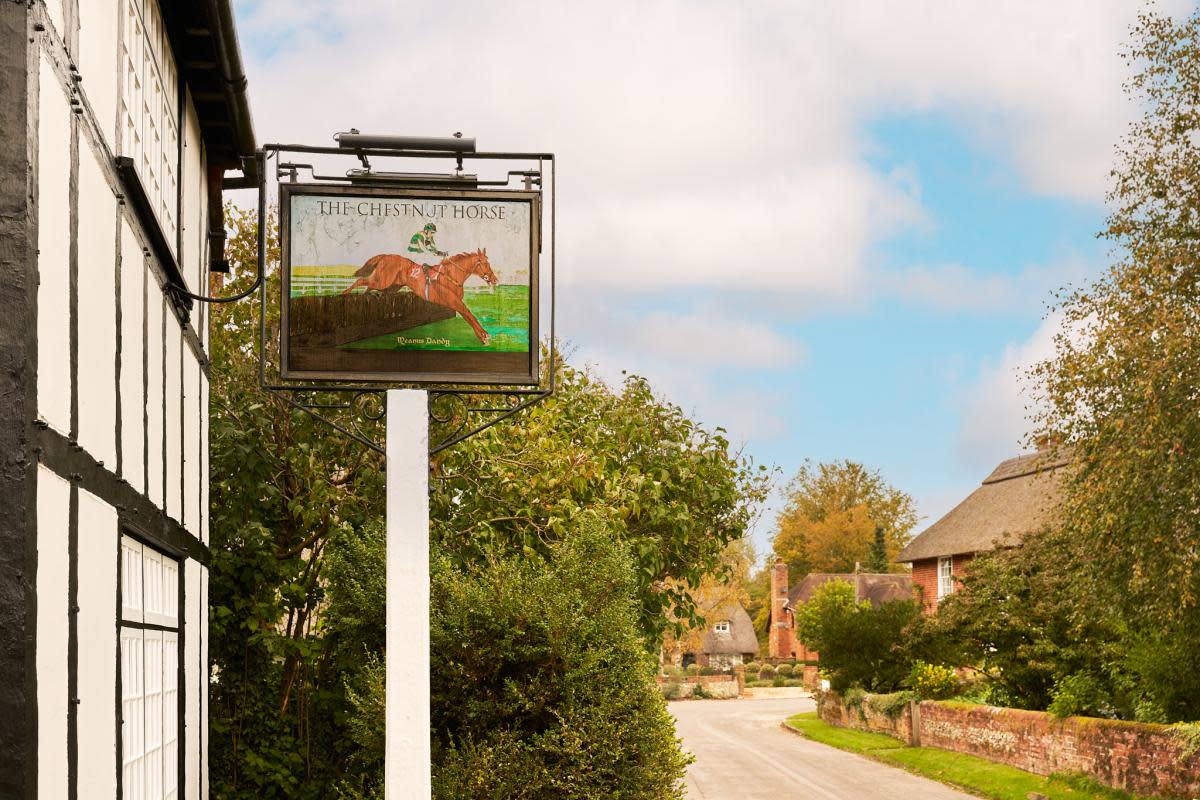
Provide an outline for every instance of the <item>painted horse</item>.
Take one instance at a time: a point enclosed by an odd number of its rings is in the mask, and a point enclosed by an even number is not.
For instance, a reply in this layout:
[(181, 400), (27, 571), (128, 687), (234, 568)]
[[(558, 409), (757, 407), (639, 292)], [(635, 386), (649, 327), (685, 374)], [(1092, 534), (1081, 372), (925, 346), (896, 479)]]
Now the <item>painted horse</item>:
[(357, 280), (341, 293), (348, 294), (362, 285), (369, 291), (395, 291), (405, 287), (428, 301), (455, 311), (470, 325), (483, 345), (489, 344), (490, 336), (463, 301), (464, 283), (472, 275), (480, 277), (492, 288), (499, 282), (490, 265), (485, 248), (472, 252), (465, 252), (452, 255), (433, 265), (422, 264), (397, 254), (379, 254), (370, 258), (354, 274)]

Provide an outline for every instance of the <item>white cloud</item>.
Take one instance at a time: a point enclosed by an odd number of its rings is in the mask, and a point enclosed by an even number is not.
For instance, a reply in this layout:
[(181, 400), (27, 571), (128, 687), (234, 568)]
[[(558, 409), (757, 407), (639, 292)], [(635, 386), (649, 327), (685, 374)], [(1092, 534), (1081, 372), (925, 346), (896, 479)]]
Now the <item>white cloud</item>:
[[(786, 430), (786, 396), (736, 388), (713, 371), (739, 361), (766, 370), (800, 362), (804, 350), (768, 325), (820, 305), (860, 303), (880, 276), (871, 256), (898, 229), (930, 226), (918, 176), (904, 170), (885, 173), (872, 164), (868, 125), (891, 114), (936, 113), (958, 122), (981, 147), (1003, 158), (1028, 190), (1101, 204), (1116, 141), (1135, 110), (1117, 89), (1128, 73), (1118, 54), (1142, 0), (928, 0), (797, 3), (791, 0), (619, 2), (596, 4), (549, 2), (399, 4), (389, 0), (331, 3), (321, 0), (244, 0), (238, 3), (257, 129), (262, 142), (328, 143), (337, 130), (442, 135), (461, 130), (490, 150), (552, 149), (558, 156), (558, 246), (561, 308), (588, 312), (560, 316), (559, 335), (578, 343), (586, 360), (645, 373), (671, 398), (691, 398), (703, 417), (746, 438), (776, 436)], [(977, 275), (970, 264), (928, 265), (882, 281), (882, 291), (943, 309), (1024, 309), (1080, 266), (1068, 259), (999, 278)], [(1010, 346), (967, 395), (959, 454), (980, 470), (1017, 448), (1025, 426), (1014, 372), (1046, 349), (1049, 321), (1027, 342)], [(677, 310), (642, 315), (621, 311), (638, 295), (671, 308), (705, 302), (718, 310), (711, 318)], [(1192, 7), (1181, 0), (1162, 0), (1158, 8), (1172, 14)], [(758, 343), (738, 351), (738, 339)]]
[(976, 472), (989, 470), (1001, 460), (1020, 451), (1031, 427), (1029, 419), (1034, 409), (1035, 398), (1031, 394), (1032, 387), (1025, 374), (1032, 366), (1054, 355), (1054, 335), (1060, 330), (1063, 321), (1061, 314), (1053, 313), (1047, 316), (1026, 341), (1009, 344), (997, 362), (984, 364), (976, 381), (964, 394), (960, 429), (956, 448), (958, 457), (965, 467)]
[(1082, 258), (1069, 257), (1047, 264), (1031, 264), (1014, 273), (999, 272), (984, 274), (960, 264), (947, 264), (917, 267), (888, 272), (879, 276), (880, 285), (887, 293), (937, 309), (954, 311), (963, 310), (1012, 313), (1022, 311), (1036, 312), (1044, 310), (1051, 300), (1051, 293), (1070, 285), (1076, 285), (1090, 274), (1088, 265)]
[(654, 311), (634, 318), (626, 317), (607, 337), (609, 343), (631, 351), (650, 349), (659, 357), (689, 367), (716, 367), (781, 369), (792, 366), (803, 357), (804, 351), (801, 345), (782, 336), (766, 324), (751, 322), (714, 312), (698, 312), (678, 313), (667, 311)]
[(250, 49), (251, 93), (263, 140), (325, 142), (338, 129), (443, 134), (462, 129), (489, 149), (553, 148), (560, 158), (560, 255), (579, 285), (662, 288), (676, 285), (769, 290), (845, 299), (862, 288), (870, 249), (900, 227), (922, 224), (920, 189), (913, 176), (882, 174), (868, 165), (864, 124), (884, 114), (934, 110), (962, 120), (982, 145), (1008, 157), (1031, 189), (1100, 203), (1114, 144), (1132, 110), (1117, 89), (1126, 73), (1117, 52), (1140, 0), (1016, 0), (1006, 3), (918, 0), (893, 4), (859, 0), (834, 4), (667, 2), (652, 3), (444, 3), (424, 8), (378, 0), (347, 4), (265, 0), (240, 7), (248, 39), (272, 43), (265, 58)]
[(572, 360), (586, 365), (612, 386), (619, 387), (626, 373), (640, 375), (647, 378), (658, 397), (680, 406), (689, 416), (710, 428), (723, 427), (736, 448), (747, 442), (783, 437), (788, 433), (788, 425), (782, 414), (787, 400), (784, 392), (771, 389), (764, 390), (729, 378), (727, 373), (719, 375), (697, 367), (692, 360), (673, 360), (650, 348), (630, 348), (621, 343), (611, 344), (602, 340), (579, 346)]
[[(848, 83), (858, 88), (856, 101), (870, 108), (888, 104), (897, 111), (945, 110), (965, 121), (983, 144), (1009, 156), (1031, 189), (1044, 193), (1098, 203), (1107, 187), (1113, 147), (1135, 109), (1117, 89), (1129, 74), (1119, 50), (1128, 40), (1128, 29), (1144, 4), (1138, 0), (1012, 0), (1003, 3), (924, 0), (883, 4), (866, 0), (821, 5), (829, 13), (824, 21), (847, 51), (842, 63), (850, 71)], [(1193, 9), (1191, 0), (1168, 0), (1156, 4), (1160, 12), (1179, 15)]]

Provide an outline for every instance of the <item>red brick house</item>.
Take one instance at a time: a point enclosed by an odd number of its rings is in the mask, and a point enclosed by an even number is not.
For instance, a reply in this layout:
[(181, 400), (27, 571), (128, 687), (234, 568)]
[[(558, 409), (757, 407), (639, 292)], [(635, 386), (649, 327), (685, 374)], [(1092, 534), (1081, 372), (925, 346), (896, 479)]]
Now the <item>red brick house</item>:
[(975, 555), (1001, 547), (1017, 547), (1025, 535), (1043, 527), (1052, 520), (1069, 456), (1061, 449), (1042, 449), (1036, 452), (1004, 460), (987, 476), (979, 487), (953, 509), (912, 540), (899, 554), (897, 562), (912, 564), (912, 582), (920, 595), (927, 613), (933, 613), (941, 599), (955, 591)]
[(886, 602), (911, 599), (913, 591), (912, 578), (906, 574), (856, 572), (852, 573), (809, 573), (798, 585), (788, 589), (788, 566), (780, 561), (773, 566), (771, 576), (771, 616), (769, 622), (768, 658), (779, 659), (818, 660), (818, 653), (810, 650), (794, 636), (794, 610), (808, 601), (819, 587), (831, 581), (841, 580), (854, 586), (856, 601), (869, 601), (876, 607)]

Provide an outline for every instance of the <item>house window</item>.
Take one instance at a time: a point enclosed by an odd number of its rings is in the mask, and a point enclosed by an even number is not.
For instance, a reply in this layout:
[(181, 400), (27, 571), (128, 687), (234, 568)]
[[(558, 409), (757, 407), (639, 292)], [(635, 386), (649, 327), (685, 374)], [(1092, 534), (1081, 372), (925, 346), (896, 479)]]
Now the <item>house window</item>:
[(126, 0), (121, 54), (122, 78), (121, 103), (121, 154), (131, 158), (167, 241), (173, 245), (177, 232), (176, 209), (178, 180), (179, 124), (177, 117), (179, 83), (178, 74), (157, 0)]
[(938, 559), (938, 600), (942, 599), (952, 593), (954, 589), (953, 568), (953, 562), (951, 557), (943, 557)]
[(178, 751), (181, 727), (178, 711), (180, 650), (179, 609), (180, 570), (178, 561), (130, 537), (121, 537), (121, 629), (122, 797), (131, 800), (177, 800), (179, 781)]
[(717, 622), (714, 628), (715, 632), (719, 634), (728, 634), (730, 631), (730, 623), (727, 621)]

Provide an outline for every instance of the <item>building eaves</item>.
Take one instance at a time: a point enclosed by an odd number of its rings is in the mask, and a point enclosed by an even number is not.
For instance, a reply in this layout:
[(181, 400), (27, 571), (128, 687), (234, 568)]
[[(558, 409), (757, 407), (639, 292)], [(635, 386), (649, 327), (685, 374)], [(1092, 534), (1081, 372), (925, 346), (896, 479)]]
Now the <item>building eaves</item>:
[(233, 186), (226, 180), (225, 188), (256, 185), (258, 179), (255, 152), (257, 146), (247, 95), (247, 79), (244, 71), (233, 12), (229, 0), (162, 0), (164, 20), (180, 72), (189, 89), (196, 111), (210, 164), (228, 169), (240, 169), (244, 177)]

